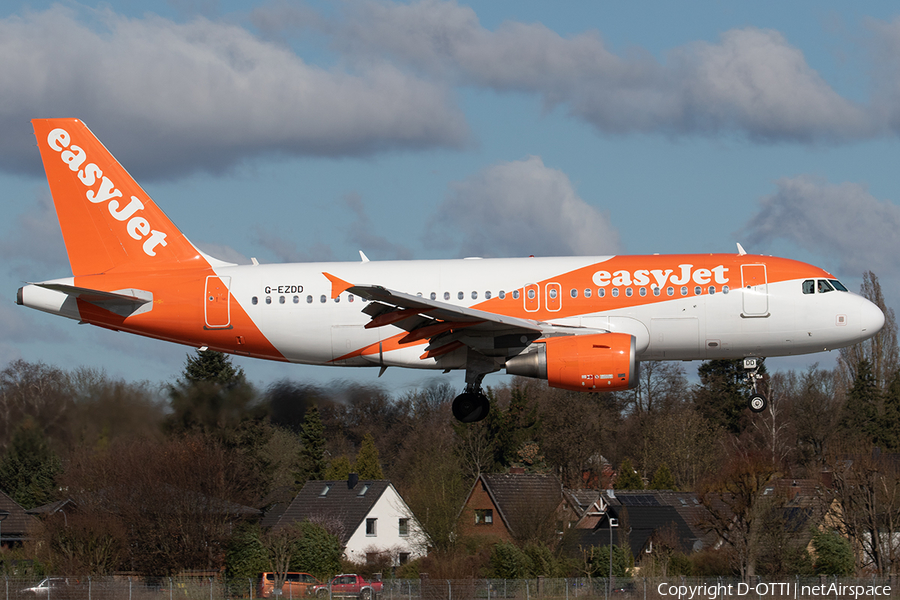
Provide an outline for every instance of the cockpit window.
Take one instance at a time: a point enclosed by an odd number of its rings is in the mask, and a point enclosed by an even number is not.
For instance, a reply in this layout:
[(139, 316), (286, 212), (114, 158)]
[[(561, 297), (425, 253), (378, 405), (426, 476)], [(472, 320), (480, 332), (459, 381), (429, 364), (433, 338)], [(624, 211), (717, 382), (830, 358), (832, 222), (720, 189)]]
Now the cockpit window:
[(803, 282), (802, 287), (803, 294), (815, 294), (815, 281), (810, 279)]
[(817, 289), (818, 293), (824, 293), (834, 291), (834, 287), (830, 284), (828, 280), (817, 280)]
[(837, 280), (829, 280), (836, 290), (846, 292), (848, 292), (848, 290), (842, 283)]

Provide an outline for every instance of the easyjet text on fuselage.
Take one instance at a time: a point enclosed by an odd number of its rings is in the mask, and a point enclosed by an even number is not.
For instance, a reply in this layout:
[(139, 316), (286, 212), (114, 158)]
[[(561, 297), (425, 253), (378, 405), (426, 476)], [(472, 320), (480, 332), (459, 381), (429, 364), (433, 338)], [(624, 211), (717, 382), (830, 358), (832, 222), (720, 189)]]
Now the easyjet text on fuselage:
[(685, 285), (692, 281), (699, 285), (706, 285), (712, 283), (720, 285), (729, 283), (729, 278), (725, 276), (729, 269), (722, 264), (712, 268), (694, 268), (694, 264), (680, 264), (677, 269), (639, 269), (634, 271), (624, 270), (617, 270), (613, 271), (599, 270), (594, 273), (592, 277), (594, 284), (600, 287), (613, 286), (645, 286), (653, 283), (654, 287), (662, 288), (668, 283), (674, 285)]

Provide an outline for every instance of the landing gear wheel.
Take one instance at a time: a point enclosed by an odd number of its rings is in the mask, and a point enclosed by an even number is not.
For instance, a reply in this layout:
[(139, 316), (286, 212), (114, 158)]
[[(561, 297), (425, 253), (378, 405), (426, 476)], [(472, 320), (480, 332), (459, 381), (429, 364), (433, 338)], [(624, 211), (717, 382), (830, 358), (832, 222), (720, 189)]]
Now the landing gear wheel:
[(452, 405), (452, 411), (455, 418), (459, 421), (465, 423), (472, 423), (482, 420), (488, 415), (489, 409), (489, 399), (480, 391), (474, 392), (466, 391), (455, 398)]
[(755, 394), (750, 397), (748, 404), (751, 411), (755, 413), (761, 413), (766, 409), (767, 405), (767, 400), (764, 395), (759, 394)]

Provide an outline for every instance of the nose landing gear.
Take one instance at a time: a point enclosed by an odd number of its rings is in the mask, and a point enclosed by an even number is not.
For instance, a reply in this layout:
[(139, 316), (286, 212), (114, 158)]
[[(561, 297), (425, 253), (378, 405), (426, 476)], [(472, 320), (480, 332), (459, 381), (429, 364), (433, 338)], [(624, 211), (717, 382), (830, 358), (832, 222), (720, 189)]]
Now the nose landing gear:
[(758, 373), (762, 364), (760, 359), (753, 357), (743, 359), (743, 364), (747, 381), (750, 385), (752, 394), (748, 402), (749, 409), (755, 413), (761, 413), (767, 408), (768, 402), (767, 397), (758, 391), (758, 382), (764, 377)]

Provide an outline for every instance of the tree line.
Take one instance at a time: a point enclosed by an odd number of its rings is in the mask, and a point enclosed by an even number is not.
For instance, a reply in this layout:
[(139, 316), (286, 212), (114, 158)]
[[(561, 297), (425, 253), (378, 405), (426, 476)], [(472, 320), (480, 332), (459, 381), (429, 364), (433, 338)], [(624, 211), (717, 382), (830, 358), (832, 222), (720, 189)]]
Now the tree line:
[[(745, 409), (749, 392), (740, 361), (716, 360), (701, 363), (693, 385), (681, 363), (643, 363), (638, 387), (625, 393), (587, 394), (549, 388), (544, 382), (520, 378), (490, 388), (491, 414), (478, 424), (458, 424), (449, 409), (457, 390), (438, 377), (412, 391), (392, 395), (379, 386), (339, 382), (323, 387), (285, 379), (258, 390), (225, 355), (207, 351), (188, 355), (180, 378), (162, 385), (113, 379), (101, 371), (16, 361), (0, 371), (0, 488), (27, 509), (67, 499), (78, 509), (42, 518), (31, 543), (3, 555), (31, 559), (58, 573), (103, 574), (122, 570), (162, 576), (190, 569), (251, 572), (300, 555), (314, 543), (334, 551), (328, 523), (302, 525), (280, 541), (257, 527), (258, 509), (296, 493), (309, 479), (341, 479), (355, 471), (365, 478), (390, 478), (427, 532), (431, 554), (406, 572), (426, 571), (434, 577), (503, 576), (510, 572), (549, 576), (598, 573), (608, 561), (566, 550), (556, 533), (503, 545), (456, 536), (456, 520), (476, 476), (518, 467), (528, 472), (556, 474), (566, 488), (671, 489), (696, 492), (710, 510), (707, 528), (725, 540), (722, 550), (686, 556), (664, 551), (662, 569), (683, 574), (707, 575), (811, 573), (826, 568), (790, 541), (777, 525), (786, 502), (764, 491), (783, 478), (822, 481), (820, 515), (832, 515), (822, 530), (854, 545), (843, 571), (897, 573), (900, 517), (900, 368), (894, 312), (886, 306), (876, 276), (866, 273), (862, 293), (885, 310), (886, 327), (871, 340), (841, 351), (837, 367), (763, 374), (770, 406), (760, 415)], [(314, 568), (324, 575), (340, 566), (338, 558)], [(820, 555), (835, 540), (822, 538)]]

